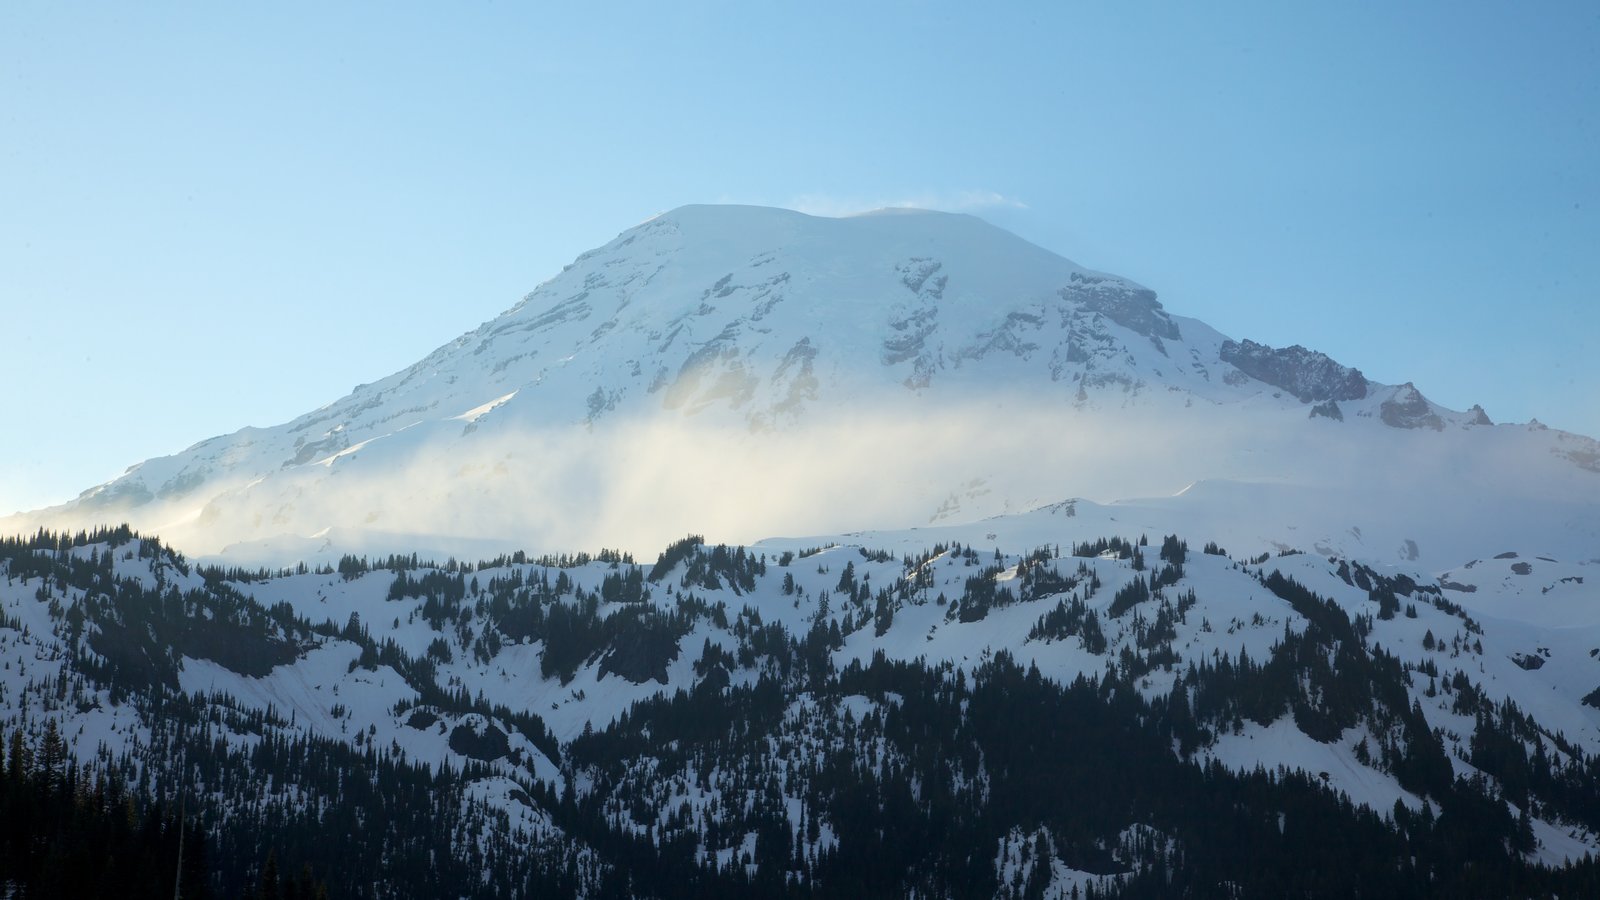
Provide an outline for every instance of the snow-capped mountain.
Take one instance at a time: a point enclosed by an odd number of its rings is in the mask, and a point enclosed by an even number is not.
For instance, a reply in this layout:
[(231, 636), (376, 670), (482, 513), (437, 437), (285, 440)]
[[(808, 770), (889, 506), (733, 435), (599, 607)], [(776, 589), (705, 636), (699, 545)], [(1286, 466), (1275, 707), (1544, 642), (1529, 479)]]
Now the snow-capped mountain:
[[(1600, 873), (1600, 445), (1583, 437), (1438, 407), (1413, 384), (1382, 385), (1316, 351), (1232, 339), (1169, 311), (1138, 283), (1087, 270), (970, 217), (908, 211), (834, 220), (747, 207), (687, 207), (653, 219), (587, 254), (509, 311), (410, 367), (284, 425), (240, 431), (140, 465), (65, 505), (0, 522), (0, 716), (10, 786), (31, 766), (45, 804), (58, 789), (124, 823), (187, 808), (216, 895), (251, 893), (278, 859), (308, 866), (346, 894), (389, 896), (1425, 896), (1592, 895)], [(65, 883), (25, 841), (0, 841), (0, 867), (25, 887)], [(127, 520), (143, 531), (39, 532)], [(163, 544), (221, 556), (200, 567)]]
[(172, 456), (149, 460), (65, 505), (0, 522), (5, 532), (128, 521), (191, 552), (273, 564), (353, 552), (422, 550), (471, 558), (514, 548), (654, 547), (691, 530), (725, 540), (984, 518), (1077, 497), (1165, 509), (1242, 549), (1294, 546), (1383, 561), (1423, 561), (1439, 570), (1517, 544), (1577, 558), (1600, 544), (1600, 444), (1534, 425), (1494, 426), (1480, 408), (1460, 413), (1431, 404), (1414, 385), (1381, 385), (1315, 351), (1233, 340), (1164, 308), (1152, 291), (1126, 279), (1091, 271), (970, 216), (904, 210), (836, 219), (754, 207), (689, 206), (658, 216), (585, 254), (510, 310), (405, 369), (285, 424), (212, 438)]

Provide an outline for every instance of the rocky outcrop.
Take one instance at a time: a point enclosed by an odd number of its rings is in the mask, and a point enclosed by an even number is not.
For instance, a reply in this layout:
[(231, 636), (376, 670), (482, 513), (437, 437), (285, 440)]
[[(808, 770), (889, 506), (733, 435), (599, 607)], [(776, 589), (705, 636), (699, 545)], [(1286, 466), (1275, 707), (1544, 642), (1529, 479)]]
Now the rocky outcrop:
[(1549, 651), (1542, 651), (1538, 653), (1530, 653), (1514, 652), (1510, 655), (1510, 659), (1521, 668), (1528, 671), (1534, 671), (1543, 667), (1546, 660), (1543, 654)]
[(1380, 418), (1386, 424), (1392, 427), (1408, 429), (1427, 428), (1437, 431), (1443, 430), (1444, 426), (1443, 422), (1423, 395), (1410, 382), (1395, 389), (1394, 395), (1388, 400), (1384, 401), (1380, 408)]
[(1309, 418), (1324, 417), (1338, 421), (1344, 421), (1343, 412), (1336, 401), (1330, 399), (1312, 407), (1308, 415)]
[(1600, 473), (1600, 442), (1584, 436), (1557, 432), (1556, 444), (1552, 452), (1569, 460), (1580, 468), (1593, 472)]
[(1073, 272), (1070, 284), (1058, 292), (1063, 299), (1077, 304), (1085, 311), (1098, 314), (1130, 330), (1158, 341), (1162, 338), (1181, 341), (1181, 332), (1165, 311), (1152, 290), (1134, 286), (1120, 279)]
[(1305, 403), (1361, 399), (1367, 396), (1368, 382), (1359, 370), (1341, 365), (1324, 354), (1296, 345), (1280, 349), (1257, 343), (1248, 339), (1241, 342), (1226, 340), (1220, 350), (1221, 359), (1252, 378), (1289, 392)]

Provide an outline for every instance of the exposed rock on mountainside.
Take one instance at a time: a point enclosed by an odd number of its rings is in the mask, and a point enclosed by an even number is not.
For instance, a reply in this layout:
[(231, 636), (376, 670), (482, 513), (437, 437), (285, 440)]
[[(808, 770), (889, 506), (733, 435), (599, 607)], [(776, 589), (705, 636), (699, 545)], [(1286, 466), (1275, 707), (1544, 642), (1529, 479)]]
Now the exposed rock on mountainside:
[(1159, 347), (1159, 339), (1181, 340), (1179, 328), (1166, 313), (1157, 299), (1154, 291), (1134, 286), (1120, 279), (1081, 273), (1071, 273), (1071, 283), (1060, 291), (1061, 298), (1072, 302), (1089, 312), (1101, 314), (1129, 330), (1156, 340)]
[(1396, 389), (1391, 397), (1384, 401), (1380, 409), (1380, 415), (1383, 422), (1393, 427), (1407, 429), (1428, 428), (1438, 432), (1444, 429), (1443, 421), (1423, 395), (1409, 381)]
[(1308, 350), (1300, 345), (1277, 349), (1247, 339), (1241, 342), (1225, 340), (1219, 350), (1220, 358), (1259, 381), (1284, 389), (1304, 403), (1361, 399), (1367, 396), (1368, 382), (1359, 370), (1343, 366), (1322, 353)]

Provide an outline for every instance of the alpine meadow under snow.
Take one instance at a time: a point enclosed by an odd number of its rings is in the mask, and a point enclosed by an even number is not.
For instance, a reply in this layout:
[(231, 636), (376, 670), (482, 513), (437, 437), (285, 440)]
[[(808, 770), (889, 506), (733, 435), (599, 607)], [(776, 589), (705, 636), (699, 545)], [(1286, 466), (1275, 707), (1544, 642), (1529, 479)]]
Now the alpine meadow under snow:
[[(245, 429), (139, 465), (68, 503), (0, 521), (0, 697), (14, 785), (91, 810), (127, 799), (168, 843), (180, 801), (208, 866), (190, 880), (220, 896), (255, 888), (279, 865), (339, 895), (972, 896), (1593, 895), (1600, 883), (1600, 444), (1590, 438), (1436, 406), (1414, 384), (1382, 385), (1312, 349), (1268, 347), (1170, 312), (1141, 284), (1081, 267), (970, 216), (897, 210), (835, 220), (755, 207), (689, 206), (658, 216), (581, 257), (510, 310), (400, 371), (281, 426)], [(0, 862), (18, 884), (84, 891), (101, 871), (9, 835)]]

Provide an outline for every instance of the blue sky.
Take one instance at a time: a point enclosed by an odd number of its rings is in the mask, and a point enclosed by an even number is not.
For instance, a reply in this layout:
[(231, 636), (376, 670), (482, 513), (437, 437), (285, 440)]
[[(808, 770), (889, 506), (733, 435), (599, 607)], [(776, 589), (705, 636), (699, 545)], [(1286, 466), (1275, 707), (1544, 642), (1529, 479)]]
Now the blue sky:
[(898, 203), (972, 212), (1084, 265), (1125, 275), (1156, 289), (1168, 307), (1238, 337), (1317, 348), (1383, 382), (1413, 381), (1434, 401), (1600, 436), (1600, 5), (1589, 3), (1037, 3), (978, 10), (978, 4), (893, 3), (453, 4), (11, 4), (0, 5), (0, 329), (1, 512), (59, 502), (137, 462), (246, 425), (274, 425), (400, 368), (506, 308), (577, 255), (655, 213), (690, 202), (753, 202), (833, 215)]

